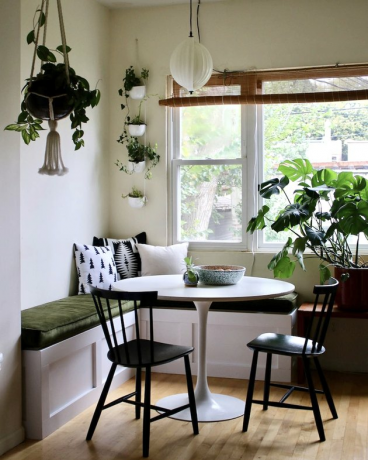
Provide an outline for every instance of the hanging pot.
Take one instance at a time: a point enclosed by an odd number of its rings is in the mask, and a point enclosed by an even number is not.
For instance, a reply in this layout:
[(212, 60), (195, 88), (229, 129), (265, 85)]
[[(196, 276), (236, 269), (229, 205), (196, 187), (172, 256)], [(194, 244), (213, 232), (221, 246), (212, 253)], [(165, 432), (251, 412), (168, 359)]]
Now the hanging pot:
[(130, 136), (135, 137), (140, 137), (145, 134), (146, 129), (146, 125), (144, 124), (137, 125), (133, 124), (129, 124), (128, 127), (128, 129)]
[(28, 87), (28, 94), (26, 100), (26, 106), (29, 113), (34, 117), (45, 120), (59, 120), (68, 116), (72, 112), (74, 107), (69, 103), (69, 99), (65, 92), (65, 88), (55, 88), (55, 81), (41, 79), (39, 80), (35, 79)]
[(127, 168), (129, 172), (140, 173), (144, 171), (146, 164), (146, 162), (144, 161), (136, 163), (131, 161), (128, 161), (128, 166)]
[[(347, 269), (338, 267), (334, 267), (335, 278), (340, 282), (335, 301), (339, 309), (343, 310), (358, 311), (368, 311), (368, 268), (355, 268)], [(349, 278), (343, 282), (341, 279), (343, 274), (348, 274)]]
[(141, 208), (146, 204), (147, 198), (145, 197), (138, 197), (140, 198), (128, 196), (128, 202), (131, 208)]
[(143, 99), (146, 93), (146, 86), (142, 85), (144, 86), (135, 86), (129, 91), (129, 95), (132, 99), (137, 100)]

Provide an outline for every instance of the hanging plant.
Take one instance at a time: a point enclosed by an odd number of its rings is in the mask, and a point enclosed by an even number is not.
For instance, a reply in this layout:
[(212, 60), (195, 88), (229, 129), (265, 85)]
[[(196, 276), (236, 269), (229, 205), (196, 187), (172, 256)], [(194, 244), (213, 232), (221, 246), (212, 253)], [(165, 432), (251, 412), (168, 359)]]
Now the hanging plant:
[[(160, 156), (157, 152), (157, 144), (153, 148), (149, 143), (148, 145), (140, 144), (137, 138), (132, 137), (127, 145), (128, 155), (128, 161), (137, 164), (144, 162), (148, 165), (145, 174), (145, 179), (151, 179), (152, 175), (152, 170), (159, 162)], [(124, 172), (130, 174), (137, 172), (137, 168), (133, 166), (132, 168), (128, 167), (117, 160), (116, 165)]]
[(128, 198), (129, 205), (133, 208), (140, 208), (144, 206), (147, 202), (147, 197), (140, 190), (133, 186), (132, 191), (128, 194), (124, 195), (123, 193), (122, 198)]
[[(101, 98), (99, 89), (90, 90), (90, 85), (86, 79), (76, 74), (75, 70), (69, 66), (69, 55), (71, 48), (67, 46), (61, 8), (60, 0), (57, 1), (62, 41), (62, 45), (58, 46), (54, 51), (45, 46), (49, 0), (42, 0), (41, 7), (35, 11), (34, 26), (27, 36), (27, 43), (35, 46), (30, 78), (26, 80), (26, 86), (22, 89), (23, 97), (21, 104), (21, 111), (16, 122), (5, 127), (6, 130), (21, 132), (23, 140), (27, 145), (39, 137), (39, 131), (43, 129), (42, 124), (44, 120), (55, 121), (69, 116), (73, 130), (72, 139), (75, 145), (75, 151), (84, 146), (82, 123), (87, 123), (89, 119), (86, 114), (86, 108), (96, 106)], [(37, 56), (41, 61), (40, 72), (35, 76), (33, 75)], [(64, 59), (64, 63), (58, 63), (56, 57), (59, 53)], [(43, 30), (43, 45), (39, 44), (41, 29)], [(55, 123), (51, 123), (51, 129), (55, 132)]]
[[(131, 174), (141, 172), (145, 169), (145, 179), (152, 179), (152, 170), (158, 163), (161, 157), (157, 153), (157, 144), (152, 148), (150, 144), (140, 143), (137, 138), (143, 136), (146, 130), (146, 123), (141, 114), (142, 110), (142, 104), (147, 101), (150, 97), (158, 95), (144, 95), (140, 100), (138, 107), (138, 114), (131, 119), (128, 101), (129, 96), (131, 97), (131, 90), (142, 82), (135, 74), (133, 66), (130, 66), (126, 71), (126, 75), (123, 81), (125, 86), (118, 91), (119, 95), (125, 97), (125, 104), (121, 104), (121, 109), (126, 111), (124, 123), (124, 128), (122, 133), (117, 141), (122, 144), (126, 144), (128, 155), (128, 165), (124, 165), (119, 159), (116, 164), (124, 173)], [(148, 69), (142, 69), (141, 76), (141, 80), (147, 80), (149, 73)]]
[[(145, 95), (145, 81), (148, 80), (149, 74), (149, 70), (142, 68), (140, 76), (136, 76), (133, 66), (130, 66), (126, 71), (125, 77), (123, 79), (123, 88), (119, 89), (119, 95), (128, 98), (129, 96), (135, 99), (142, 99)], [(135, 88), (141, 88), (140, 90)]]

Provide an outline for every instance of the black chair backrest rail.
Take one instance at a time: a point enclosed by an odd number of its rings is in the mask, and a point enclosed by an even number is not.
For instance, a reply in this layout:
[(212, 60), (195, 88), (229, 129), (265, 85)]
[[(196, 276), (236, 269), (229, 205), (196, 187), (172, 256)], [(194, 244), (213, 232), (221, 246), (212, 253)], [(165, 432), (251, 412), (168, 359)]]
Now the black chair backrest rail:
[[(312, 342), (311, 353), (320, 352), (323, 346), (326, 336), (330, 320), (336, 294), (339, 283), (336, 279), (330, 278), (327, 285), (315, 285), (313, 292), (315, 294), (315, 298), (310, 322), (306, 334), (303, 352), (304, 355), (307, 350), (308, 343)], [(320, 301), (323, 296), (320, 314), (316, 316), (317, 307), (320, 305)]]
[[(145, 308), (149, 308), (149, 319), (150, 341), (152, 344), (154, 340), (153, 323), (153, 308), (152, 306), (157, 299), (157, 291), (130, 292), (101, 290), (97, 288), (91, 287), (91, 292), (105, 337), (109, 348), (110, 353), (114, 354), (117, 361), (121, 359), (118, 335), (114, 323), (113, 318), (111, 301), (118, 301), (119, 314), (121, 326), (121, 331), (123, 339), (123, 344), (126, 358), (129, 364), (131, 360), (129, 347), (122, 306), (122, 301), (132, 301), (134, 305), (135, 326), (134, 326), (137, 349), (138, 361), (142, 364), (141, 336), (140, 332), (138, 312), (139, 307), (138, 302), (144, 302)], [(150, 346), (151, 352), (153, 354), (153, 346)], [(110, 324), (111, 336), (109, 329)], [(105, 299), (105, 304), (102, 299)]]

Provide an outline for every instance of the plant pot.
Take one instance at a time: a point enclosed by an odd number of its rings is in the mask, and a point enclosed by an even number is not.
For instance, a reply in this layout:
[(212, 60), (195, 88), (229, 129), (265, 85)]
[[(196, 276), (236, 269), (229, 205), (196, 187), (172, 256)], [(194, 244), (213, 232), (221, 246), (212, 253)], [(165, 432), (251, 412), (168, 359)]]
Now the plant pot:
[(136, 163), (131, 161), (128, 161), (128, 165), (127, 168), (129, 172), (140, 173), (144, 171), (146, 164), (146, 162), (144, 161)]
[(138, 100), (143, 99), (146, 93), (146, 88), (143, 84), (143, 86), (134, 86), (129, 92), (129, 97), (132, 99)]
[(199, 277), (197, 273), (195, 274), (196, 276), (196, 281), (190, 281), (187, 273), (186, 271), (183, 275), (183, 280), (185, 285), (189, 287), (196, 287), (198, 283), (199, 279)]
[[(345, 269), (337, 267), (334, 267), (335, 277), (340, 282), (336, 297), (335, 302), (340, 310), (360, 311), (368, 311), (368, 268), (349, 269)], [(349, 274), (349, 278), (345, 281), (341, 281), (341, 276), (346, 273)]]
[[(72, 112), (74, 107), (70, 105), (63, 89), (56, 89), (53, 81), (34, 80), (28, 90), (28, 95), (26, 99), (26, 106), (29, 113), (36, 118), (47, 120), (53, 119), (58, 120), (65, 118)], [(50, 99), (52, 103), (50, 108)]]
[(137, 125), (133, 124), (129, 124), (128, 127), (129, 134), (133, 137), (140, 137), (145, 134), (146, 129), (146, 125), (144, 124)]
[(140, 198), (128, 196), (128, 202), (131, 208), (141, 208), (146, 204), (147, 198), (145, 197), (138, 197)]

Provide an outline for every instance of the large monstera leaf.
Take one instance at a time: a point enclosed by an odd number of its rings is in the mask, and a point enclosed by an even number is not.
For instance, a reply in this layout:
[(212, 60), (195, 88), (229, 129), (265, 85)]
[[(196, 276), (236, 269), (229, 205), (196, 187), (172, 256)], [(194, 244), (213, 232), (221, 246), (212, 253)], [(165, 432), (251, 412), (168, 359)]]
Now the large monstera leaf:
[(271, 198), (271, 196), (276, 194), (276, 195), (280, 194), (281, 190), (285, 188), (288, 184), (290, 180), (286, 177), (284, 175), (281, 179), (275, 178), (267, 181), (261, 184), (259, 190), (260, 196), (267, 199)]
[(306, 159), (295, 159), (293, 160), (287, 160), (281, 163), (278, 169), (281, 173), (288, 177), (290, 180), (294, 182), (298, 180), (305, 181), (310, 178), (311, 175), (315, 173), (312, 164)]
[(310, 242), (311, 246), (321, 246), (325, 243), (326, 239), (326, 235), (324, 231), (322, 230), (317, 230), (313, 228), (306, 225), (305, 224), (304, 229), (306, 234), (309, 242)]
[(302, 205), (298, 203), (296, 203), (286, 206), (285, 210), (278, 216), (276, 220), (271, 226), (272, 230), (279, 232), (284, 231), (285, 229), (294, 227), (304, 222), (310, 215), (308, 205)]
[(247, 232), (249, 232), (252, 234), (257, 230), (261, 230), (266, 227), (265, 218), (265, 216), (268, 212), (270, 208), (266, 205), (264, 205), (259, 211), (257, 215), (251, 219), (250, 220), (247, 227)]
[(357, 235), (362, 232), (368, 232), (368, 201), (360, 201), (358, 202), (351, 202), (346, 204), (340, 208), (337, 214), (340, 219), (340, 228), (346, 235), (350, 234)]
[(288, 252), (292, 245), (292, 239), (289, 237), (283, 248), (273, 257), (268, 265), (268, 269), (273, 270), (274, 276), (276, 278), (289, 278), (293, 273), (295, 269), (295, 262), (290, 259)]

